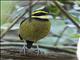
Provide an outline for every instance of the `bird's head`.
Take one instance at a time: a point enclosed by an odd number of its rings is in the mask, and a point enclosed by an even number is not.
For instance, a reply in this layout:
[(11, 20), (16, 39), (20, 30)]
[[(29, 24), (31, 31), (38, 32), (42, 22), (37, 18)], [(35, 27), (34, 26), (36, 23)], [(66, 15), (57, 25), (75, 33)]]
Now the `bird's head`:
[(39, 10), (37, 10), (33, 12), (32, 13), (32, 18), (43, 21), (44, 19), (44, 21), (49, 19), (49, 12), (47, 7), (44, 8)]

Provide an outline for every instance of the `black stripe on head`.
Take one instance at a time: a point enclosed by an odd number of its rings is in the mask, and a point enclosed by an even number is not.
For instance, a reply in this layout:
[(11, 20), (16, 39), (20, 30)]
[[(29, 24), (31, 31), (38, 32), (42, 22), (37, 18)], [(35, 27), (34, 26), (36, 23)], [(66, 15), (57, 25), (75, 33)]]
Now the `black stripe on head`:
[(47, 19), (37, 18), (33, 18), (34, 20), (43, 21), (50, 21)]
[(39, 16), (48, 15), (45, 13), (40, 12), (40, 13), (33, 14), (33, 16)]

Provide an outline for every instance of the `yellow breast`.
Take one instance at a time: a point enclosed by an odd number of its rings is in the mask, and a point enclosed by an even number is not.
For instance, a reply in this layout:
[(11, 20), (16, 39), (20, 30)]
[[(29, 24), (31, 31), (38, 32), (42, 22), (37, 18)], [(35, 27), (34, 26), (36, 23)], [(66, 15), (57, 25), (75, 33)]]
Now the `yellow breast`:
[(19, 29), (20, 35), (24, 40), (28, 40), (36, 42), (36, 41), (41, 39), (45, 37), (45, 36), (49, 34), (48, 33), (50, 30), (50, 25), (51, 25), (49, 21), (41, 21), (33, 20), (30, 22), (29, 20), (25, 20), (20, 26), (20, 31)]

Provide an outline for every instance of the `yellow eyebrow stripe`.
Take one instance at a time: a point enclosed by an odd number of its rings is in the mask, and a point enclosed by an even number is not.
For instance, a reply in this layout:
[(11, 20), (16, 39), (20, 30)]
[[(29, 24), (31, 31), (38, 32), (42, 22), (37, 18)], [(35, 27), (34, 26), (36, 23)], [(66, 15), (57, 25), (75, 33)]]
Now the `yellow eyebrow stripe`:
[(32, 18), (38, 18), (46, 19), (50, 18), (46, 15), (44, 16), (32, 16)]
[(49, 12), (41, 11), (34, 11), (36, 12), (32, 12), (32, 14), (41, 13), (46, 13), (47, 14)]

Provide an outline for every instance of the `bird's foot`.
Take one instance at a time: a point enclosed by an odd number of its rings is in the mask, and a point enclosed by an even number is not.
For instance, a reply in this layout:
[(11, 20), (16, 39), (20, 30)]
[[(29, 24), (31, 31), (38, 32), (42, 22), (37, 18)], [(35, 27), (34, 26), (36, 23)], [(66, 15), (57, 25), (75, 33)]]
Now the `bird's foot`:
[(25, 55), (27, 53), (28, 49), (25, 45), (24, 45), (20, 51), (20, 53)]
[(34, 51), (35, 54), (36, 52), (37, 56), (40, 54), (41, 54), (41, 52), (38, 44), (37, 47)]
[(34, 52), (35, 54), (36, 52), (37, 56), (42, 52), (38, 49), (35, 49)]

